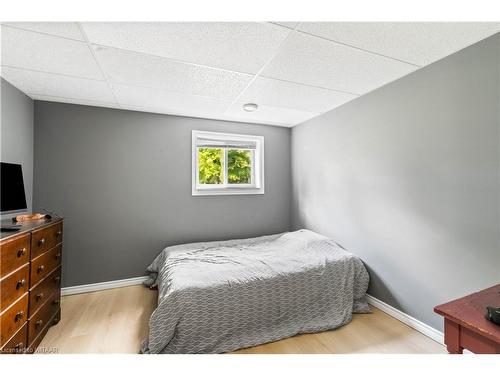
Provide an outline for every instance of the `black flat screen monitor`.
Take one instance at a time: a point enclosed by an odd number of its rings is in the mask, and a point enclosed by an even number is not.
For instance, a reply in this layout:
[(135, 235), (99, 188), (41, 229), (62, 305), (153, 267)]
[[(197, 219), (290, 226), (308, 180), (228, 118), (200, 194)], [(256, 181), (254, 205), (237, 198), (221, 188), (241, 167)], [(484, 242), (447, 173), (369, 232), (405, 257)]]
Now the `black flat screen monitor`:
[(0, 210), (2, 213), (26, 210), (27, 206), (23, 179), (22, 168), (21, 164), (16, 164), (0, 162), (0, 196), (1, 194)]

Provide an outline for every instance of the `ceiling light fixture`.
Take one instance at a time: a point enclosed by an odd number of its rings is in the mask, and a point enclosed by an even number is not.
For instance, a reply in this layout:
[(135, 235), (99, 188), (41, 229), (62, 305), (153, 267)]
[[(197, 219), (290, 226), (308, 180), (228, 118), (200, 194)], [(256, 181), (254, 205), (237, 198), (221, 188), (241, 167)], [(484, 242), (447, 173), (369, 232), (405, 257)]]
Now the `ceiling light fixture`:
[(258, 105), (254, 103), (247, 103), (243, 105), (243, 109), (248, 112), (252, 112), (257, 110), (258, 109)]

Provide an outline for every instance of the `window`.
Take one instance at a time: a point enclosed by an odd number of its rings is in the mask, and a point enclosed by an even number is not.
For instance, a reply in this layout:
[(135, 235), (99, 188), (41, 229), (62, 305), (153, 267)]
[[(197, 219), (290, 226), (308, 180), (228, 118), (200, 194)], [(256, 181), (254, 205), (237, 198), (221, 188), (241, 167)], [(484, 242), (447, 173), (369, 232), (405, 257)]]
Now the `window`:
[(264, 140), (262, 136), (256, 136), (198, 131), (192, 131), (192, 195), (219, 195), (242, 194), (264, 194)]

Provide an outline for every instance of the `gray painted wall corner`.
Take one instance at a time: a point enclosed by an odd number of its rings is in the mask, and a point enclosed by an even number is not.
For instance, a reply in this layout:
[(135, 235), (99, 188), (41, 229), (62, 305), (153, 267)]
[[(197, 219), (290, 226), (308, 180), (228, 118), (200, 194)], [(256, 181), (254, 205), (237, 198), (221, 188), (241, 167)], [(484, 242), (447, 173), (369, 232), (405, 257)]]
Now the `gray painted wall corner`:
[(330, 236), (364, 260), (372, 278), (369, 292), (377, 298), (438, 329), (442, 329), (442, 319), (432, 311), (436, 305), (500, 282), (499, 163), (499, 33), (489, 38), (294, 128), (292, 132), (292, 228), (306, 227)]

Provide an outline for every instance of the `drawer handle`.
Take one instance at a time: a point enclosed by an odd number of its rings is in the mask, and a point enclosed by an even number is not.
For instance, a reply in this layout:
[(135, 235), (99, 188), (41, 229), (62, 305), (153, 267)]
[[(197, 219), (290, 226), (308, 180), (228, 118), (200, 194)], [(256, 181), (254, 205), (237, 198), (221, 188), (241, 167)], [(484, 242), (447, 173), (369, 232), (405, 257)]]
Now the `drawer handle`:
[(41, 238), (38, 242), (38, 246), (43, 246), (45, 243), (45, 238)]
[(43, 324), (43, 320), (39, 320), (35, 322), (35, 327), (37, 328), (39, 327)]
[(24, 315), (24, 311), (19, 311), (15, 316), (14, 321), (17, 322), (22, 319)]
[(59, 299), (56, 299), (52, 301), (53, 305), (59, 305), (60, 301)]
[(24, 343), (23, 342), (19, 342), (19, 343), (15, 345), (14, 349), (16, 350), (14, 351), (18, 351), (24, 347)]
[(21, 248), (23, 249), (19, 249), (17, 252), (17, 257), (19, 258), (25, 255), (26, 253), (26, 248)]
[(38, 274), (39, 273), (44, 271), (45, 267), (44, 265), (40, 265), (37, 269)]
[(56, 276), (54, 279), (55, 282), (58, 283), (59, 283), (61, 278), (59, 277), (61, 276)]
[(62, 232), (63, 231), (59, 230), (55, 233), (56, 238), (61, 236)]
[(61, 258), (61, 253), (60, 252), (55, 255), (55, 259), (57, 259)]
[(44, 294), (42, 293), (40, 293), (35, 296), (35, 297), (37, 301), (38, 301), (44, 297)]
[(16, 285), (16, 288), (17, 290), (20, 289), (20, 288), (25, 286), (26, 282), (26, 280), (24, 279), (20, 280), (19, 280)]

